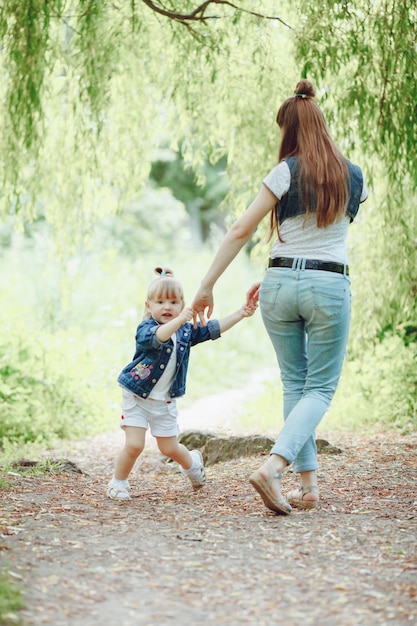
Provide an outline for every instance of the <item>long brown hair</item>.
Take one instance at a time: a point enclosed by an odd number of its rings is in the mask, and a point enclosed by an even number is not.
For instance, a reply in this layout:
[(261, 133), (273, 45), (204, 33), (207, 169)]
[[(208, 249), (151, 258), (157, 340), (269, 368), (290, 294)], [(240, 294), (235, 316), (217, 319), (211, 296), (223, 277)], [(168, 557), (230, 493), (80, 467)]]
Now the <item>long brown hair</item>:
[[(300, 194), (303, 199), (307, 217), (310, 212), (316, 212), (318, 228), (325, 227), (342, 218), (346, 209), (349, 195), (348, 186), (348, 167), (345, 159), (334, 143), (329, 133), (322, 111), (314, 100), (315, 92), (313, 85), (307, 80), (302, 80), (297, 83), (294, 96), (285, 100), (278, 110), (276, 121), (283, 133), (278, 158), (279, 162), (283, 159), (293, 156), (297, 156), (300, 168), (298, 177)], [(274, 209), (271, 214), (271, 229), (278, 229), (276, 213)]]

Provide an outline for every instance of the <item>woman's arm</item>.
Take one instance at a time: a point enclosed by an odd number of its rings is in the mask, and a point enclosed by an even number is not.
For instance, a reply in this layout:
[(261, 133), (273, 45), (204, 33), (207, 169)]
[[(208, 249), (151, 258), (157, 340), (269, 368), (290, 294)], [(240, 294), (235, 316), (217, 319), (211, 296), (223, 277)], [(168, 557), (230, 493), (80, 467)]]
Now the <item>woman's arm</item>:
[(277, 199), (268, 188), (263, 185), (253, 201), (242, 216), (233, 224), (225, 236), (207, 272), (202, 281), (199, 289), (193, 301), (192, 305), (194, 312), (194, 320), (198, 316), (203, 325), (205, 322), (205, 311), (207, 308), (207, 317), (210, 318), (213, 310), (213, 296), (212, 291), (215, 283), (243, 247), (247, 242), (256, 228), (262, 220), (275, 206)]

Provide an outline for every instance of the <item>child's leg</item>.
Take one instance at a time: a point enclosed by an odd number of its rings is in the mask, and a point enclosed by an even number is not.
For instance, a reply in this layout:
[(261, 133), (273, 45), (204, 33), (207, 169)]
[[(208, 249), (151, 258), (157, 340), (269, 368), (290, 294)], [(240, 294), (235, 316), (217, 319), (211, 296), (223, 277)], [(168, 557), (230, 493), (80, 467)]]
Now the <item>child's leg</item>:
[(125, 435), (125, 445), (119, 455), (116, 463), (115, 474), (108, 485), (107, 494), (111, 499), (127, 501), (132, 499), (127, 491), (130, 487), (127, 478), (136, 460), (143, 450), (145, 442), (146, 428), (127, 426), (124, 427)]
[(114, 477), (118, 480), (126, 480), (128, 477), (137, 459), (144, 449), (146, 433), (146, 429), (140, 427), (124, 426), (125, 438), (125, 445), (118, 457), (116, 464)]
[(185, 469), (190, 469), (193, 463), (192, 457), (188, 449), (183, 444), (179, 443), (177, 436), (171, 437), (156, 437), (157, 444), (159, 449), (163, 455), (175, 461)]
[(161, 453), (180, 464), (180, 471), (188, 477), (195, 489), (202, 487), (205, 483), (206, 478), (202, 456), (200, 450), (194, 450), (190, 452), (183, 444), (179, 443), (177, 437), (156, 437), (158, 446)]

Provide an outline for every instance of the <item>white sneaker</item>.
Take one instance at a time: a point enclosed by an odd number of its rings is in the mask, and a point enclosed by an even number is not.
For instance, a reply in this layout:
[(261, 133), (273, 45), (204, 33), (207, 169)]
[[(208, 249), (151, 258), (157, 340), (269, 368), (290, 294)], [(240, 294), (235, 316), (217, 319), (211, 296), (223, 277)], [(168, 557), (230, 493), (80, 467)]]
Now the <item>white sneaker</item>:
[(130, 487), (128, 480), (120, 480), (113, 478), (108, 485), (107, 496), (112, 499), (121, 500), (131, 500), (131, 496), (129, 495), (128, 490)]
[(184, 475), (188, 477), (192, 484), (194, 489), (200, 488), (205, 484), (206, 478), (202, 455), (199, 450), (194, 450), (190, 452), (193, 462), (191, 468), (186, 470), (180, 466), (180, 470)]

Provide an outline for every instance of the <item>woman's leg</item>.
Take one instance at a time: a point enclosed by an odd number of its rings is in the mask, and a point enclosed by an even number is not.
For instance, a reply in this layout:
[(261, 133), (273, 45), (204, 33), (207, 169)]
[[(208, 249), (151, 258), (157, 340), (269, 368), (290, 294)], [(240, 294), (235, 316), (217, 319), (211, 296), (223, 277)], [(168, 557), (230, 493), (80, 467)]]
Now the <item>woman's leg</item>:
[[(315, 441), (315, 430), (325, 413), (335, 392), (343, 364), (348, 334), (350, 313), (350, 293), (348, 280), (344, 277), (323, 273), (288, 272), (272, 275), (267, 272), (260, 294), (261, 311), (265, 326), (273, 344), (280, 368), (284, 394), (284, 426), (271, 452), (271, 457), (259, 471), (263, 477), (272, 471), (280, 471), (284, 463), (294, 463), (294, 469), (300, 476), (302, 490), (300, 499), (315, 502), (318, 498), (317, 475), (317, 451)], [(278, 496), (280, 492), (280, 484), (271, 482), (271, 490)]]
[[(317, 425), (321, 420), (330, 404), (338, 385), (344, 361), (349, 330), (350, 314), (350, 285), (347, 278), (329, 273), (310, 273), (308, 281), (303, 281), (303, 287), (300, 294), (300, 307), (305, 318), (308, 338), (308, 371), (302, 396), (313, 404), (319, 396), (324, 401), (323, 411), (319, 409), (316, 415)], [(294, 470), (300, 474), (301, 490), (297, 496), (304, 502), (313, 503), (319, 500), (317, 474), (309, 459), (308, 444), (314, 445), (314, 456), (317, 460), (315, 436), (300, 451), (294, 463)], [(294, 406), (295, 416), (298, 411)]]
[[(274, 348), (278, 361), (283, 389), (284, 419), (286, 421), (302, 398), (308, 371), (308, 358), (305, 321), (300, 314), (298, 298), (299, 283), (298, 272), (290, 270), (268, 270), (262, 283), (260, 291), (260, 304), (263, 321)], [(292, 436), (295, 442), (290, 442), (288, 450), (282, 446), (280, 450), (272, 450), (273, 453), (282, 457), (292, 464), (306, 443), (306, 450), (302, 450), (310, 459), (310, 463), (314, 463), (315, 455), (314, 428), (311, 433), (307, 424), (305, 429), (298, 429)], [(316, 468), (312, 466), (310, 470)]]
[[(273, 344), (277, 345), (276, 353), (279, 365), (281, 353), (282, 366), (280, 367), (283, 390), (283, 404), (284, 422), (286, 420), (303, 396), (308, 369), (307, 346), (305, 325), (302, 321), (297, 323), (291, 322), (290, 328), (286, 324), (278, 338), (275, 334), (275, 329), (271, 329), (270, 336), (274, 336)], [(303, 499), (307, 501), (318, 501), (317, 475), (315, 469), (307, 471), (299, 471), (299, 467), (308, 465), (312, 467), (317, 466), (317, 450), (314, 431), (299, 452), (293, 463), (294, 471), (300, 475), (301, 488), (313, 487), (315, 491), (304, 494)], [(272, 465), (281, 465), (276, 462)], [(273, 453), (272, 458), (276, 457)]]
[[(293, 464), (294, 472), (299, 474), (301, 489), (301, 496), (298, 494), (304, 501), (311, 502), (317, 502), (319, 498), (317, 471), (314, 469), (306, 471), (300, 471), (299, 467), (305, 467), (309, 465), (313, 467), (318, 465), (317, 460), (317, 449), (314, 432), (301, 449), (295, 459)], [(302, 392), (299, 399), (292, 402), (284, 402), (284, 421), (288, 416), (295, 407), (302, 396)], [(308, 489), (313, 488), (306, 493), (302, 493), (303, 489)], [(291, 500), (295, 500), (292, 496)], [(295, 504), (293, 501), (289, 503)]]
[(123, 429), (125, 433), (125, 444), (117, 459), (114, 477), (118, 480), (126, 480), (128, 477), (137, 459), (144, 449), (146, 433), (146, 428), (126, 426)]
[(289, 396), (302, 377), (304, 381), (302, 396), (294, 405), (289, 413), (272, 452), (284, 458), (290, 463), (296, 462), (294, 469), (298, 472), (310, 472), (317, 469), (317, 456), (314, 438), (315, 430), (328, 408), (337, 386), (345, 355), (350, 313), (350, 298), (349, 283), (344, 277), (327, 272), (308, 271), (292, 272), (284, 276), (273, 308), (264, 310), (261, 291), (260, 300), (263, 319), (277, 355), (285, 394)]

